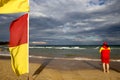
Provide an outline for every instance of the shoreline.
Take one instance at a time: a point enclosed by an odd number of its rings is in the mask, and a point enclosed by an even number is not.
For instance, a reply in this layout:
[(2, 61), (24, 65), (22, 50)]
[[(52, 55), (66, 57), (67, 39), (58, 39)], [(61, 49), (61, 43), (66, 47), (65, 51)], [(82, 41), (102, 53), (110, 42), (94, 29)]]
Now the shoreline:
[[(70, 67), (76, 69), (74, 68), (80, 69), (82, 66), (83, 68), (81, 69), (84, 69), (84, 68), (87, 69), (91, 69), (91, 67), (94, 68), (101, 69), (102, 65), (102, 64), (100, 60), (100, 59), (91, 60), (90, 58), (90, 60), (88, 59), (89, 60), (84, 59), (76, 60), (69, 58), (71, 59), (61, 58), (56, 58), (58, 59), (54, 58), (31, 58), (29, 59), (30, 63), (41, 64), (45, 64), (43, 63), (47, 64), (47, 66), (51, 68), (56, 68), (53, 66), (57, 66), (60, 67), (57, 65), (63, 65), (68, 66), (68, 69)], [(120, 62), (118, 61), (111, 61), (110, 64), (111, 69), (113, 69), (119, 72), (120, 72)], [(71, 65), (68, 65), (69, 64)], [(87, 67), (88, 66), (90, 67)]]
[(120, 62), (111, 62), (110, 65), (110, 72), (109, 74), (105, 73), (105, 75), (102, 70), (102, 65), (100, 61), (90, 61), (80, 60), (82, 61), (74, 60), (69, 60), (53, 59), (38, 59), (30, 58), (30, 73), (33, 78), (33, 79), (38, 80), (119, 80), (120, 78)]
[[(104, 79), (109, 80), (119, 80), (120, 78), (120, 62), (111, 62), (110, 65), (110, 73), (108, 74), (104, 74), (101, 67), (101, 62), (99, 61), (93, 61), (77, 60), (73, 60), (57, 59), (52, 58), (54, 59), (37, 58), (31, 58), (30, 56), (29, 63), (30, 61), (29, 66), (29, 73), (30, 79), (28, 80), (34, 80), (32, 79), (39, 80), (106, 80)], [(1, 72), (0, 79), (3, 80), (27, 80), (28, 77), (26, 75), (22, 75), (21, 77), (16, 76), (16, 75), (12, 70), (10, 62), (10, 56), (0, 56), (0, 65), (1, 63), (0, 70), (1, 68), (0, 74)]]
[[(79, 57), (51, 57), (41, 56), (29, 55), (29, 58), (42, 59), (54, 59), (58, 60), (56, 59), (65, 60), (72, 60), (85, 61), (101, 61), (101, 59), (93, 58)], [(4, 53), (0, 54), (0, 58), (1, 56), (4, 57), (8, 57), (9, 59), (10, 55), (11, 54), (2, 54)], [(110, 59), (111, 62), (120, 62), (120, 59)]]

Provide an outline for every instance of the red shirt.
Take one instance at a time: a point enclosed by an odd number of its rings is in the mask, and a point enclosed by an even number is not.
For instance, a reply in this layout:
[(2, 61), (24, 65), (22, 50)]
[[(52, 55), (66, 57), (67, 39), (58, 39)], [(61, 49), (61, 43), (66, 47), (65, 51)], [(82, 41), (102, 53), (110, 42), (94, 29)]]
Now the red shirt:
[(109, 63), (110, 55), (110, 47), (103, 46), (100, 48), (101, 58), (102, 62), (107, 63)]

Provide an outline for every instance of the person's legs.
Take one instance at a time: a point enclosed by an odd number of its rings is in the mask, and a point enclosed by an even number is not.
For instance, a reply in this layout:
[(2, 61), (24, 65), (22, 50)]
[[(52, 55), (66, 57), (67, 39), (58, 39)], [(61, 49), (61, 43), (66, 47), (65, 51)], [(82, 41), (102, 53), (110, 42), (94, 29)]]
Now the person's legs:
[(109, 73), (109, 63), (107, 63), (106, 66), (107, 69), (107, 73)]
[(105, 63), (103, 63), (103, 68), (104, 74), (106, 72)]

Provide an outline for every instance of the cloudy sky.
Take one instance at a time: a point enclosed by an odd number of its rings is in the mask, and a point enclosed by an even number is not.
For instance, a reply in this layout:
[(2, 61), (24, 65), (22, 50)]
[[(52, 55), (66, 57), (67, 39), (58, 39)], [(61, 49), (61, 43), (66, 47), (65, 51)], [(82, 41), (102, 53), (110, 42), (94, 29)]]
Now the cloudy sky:
[[(30, 27), (30, 43), (38, 44), (55, 45), (81, 45), (86, 44), (84, 45), (93, 44), (100, 44), (104, 41), (106, 41), (110, 44), (120, 44), (120, 1), (118, 0), (38, 0), (30, 0), (30, 21), (29, 19)], [(11, 21), (18, 17), (18, 16), (22, 14), (13, 14), (9, 15), (0, 15), (0, 41), (5, 40), (9, 40), (9, 29), (8, 27)]]

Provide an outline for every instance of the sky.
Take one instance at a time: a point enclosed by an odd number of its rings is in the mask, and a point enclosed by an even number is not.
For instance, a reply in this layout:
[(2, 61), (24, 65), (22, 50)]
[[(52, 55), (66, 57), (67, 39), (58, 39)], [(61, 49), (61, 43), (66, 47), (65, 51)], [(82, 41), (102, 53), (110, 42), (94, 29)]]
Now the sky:
[[(34, 44), (47, 45), (95, 45), (102, 44), (102, 42), (106, 41), (110, 44), (116, 45), (120, 45), (120, 1), (118, 0), (38, 0), (30, 0), (29, 25), (29, 33), (30, 31), (29, 37), (30, 43)], [(22, 13), (20, 14), (0, 15), (0, 41), (8, 41), (9, 39), (9, 28), (10, 22), (18, 17), (24, 13)]]

